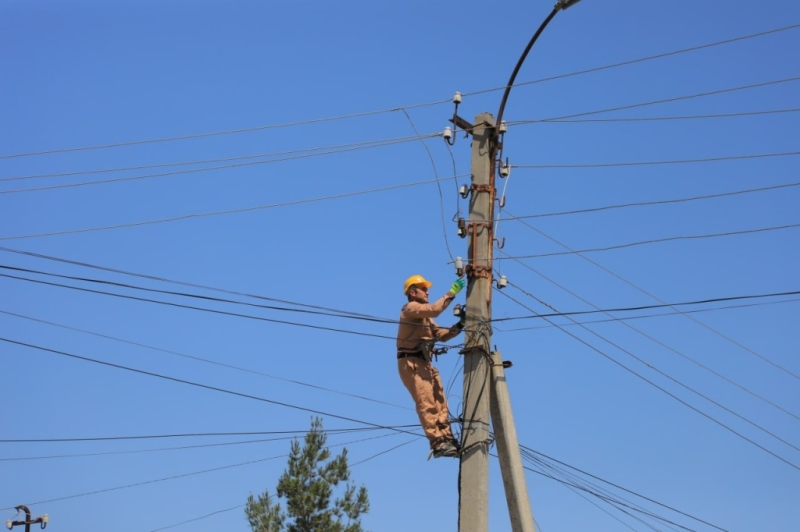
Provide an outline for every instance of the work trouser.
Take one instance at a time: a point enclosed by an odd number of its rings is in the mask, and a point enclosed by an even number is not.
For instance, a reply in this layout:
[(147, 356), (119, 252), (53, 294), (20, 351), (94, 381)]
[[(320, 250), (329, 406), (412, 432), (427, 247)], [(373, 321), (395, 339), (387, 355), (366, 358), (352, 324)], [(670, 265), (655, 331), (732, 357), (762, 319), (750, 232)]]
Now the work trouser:
[(398, 360), (398, 372), (403, 383), (411, 395), (416, 405), (416, 409), (422, 428), (432, 445), (441, 440), (453, 438), (448, 420), (448, 409), (445, 393), (439, 372), (432, 364), (421, 359), (408, 357)]

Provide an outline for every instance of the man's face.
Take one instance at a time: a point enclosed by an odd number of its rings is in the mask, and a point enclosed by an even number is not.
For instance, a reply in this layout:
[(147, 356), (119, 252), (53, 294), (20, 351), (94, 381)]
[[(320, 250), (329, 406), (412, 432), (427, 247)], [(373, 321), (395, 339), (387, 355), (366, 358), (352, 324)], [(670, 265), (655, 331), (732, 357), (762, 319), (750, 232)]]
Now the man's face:
[(411, 290), (411, 294), (415, 301), (422, 303), (428, 303), (428, 288), (424, 286), (414, 286)]

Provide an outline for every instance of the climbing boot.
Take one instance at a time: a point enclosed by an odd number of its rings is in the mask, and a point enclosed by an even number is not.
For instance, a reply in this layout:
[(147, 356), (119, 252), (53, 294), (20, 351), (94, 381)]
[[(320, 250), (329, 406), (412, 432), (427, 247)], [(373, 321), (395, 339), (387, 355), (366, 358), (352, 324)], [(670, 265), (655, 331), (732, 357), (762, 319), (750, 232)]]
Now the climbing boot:
[(432, 455), (434, 458), (445, 457), (457, 457), (459, 453), (459, 449), (454, 440), (450, 439), (446, 439), (437, 443), (432, 449)]

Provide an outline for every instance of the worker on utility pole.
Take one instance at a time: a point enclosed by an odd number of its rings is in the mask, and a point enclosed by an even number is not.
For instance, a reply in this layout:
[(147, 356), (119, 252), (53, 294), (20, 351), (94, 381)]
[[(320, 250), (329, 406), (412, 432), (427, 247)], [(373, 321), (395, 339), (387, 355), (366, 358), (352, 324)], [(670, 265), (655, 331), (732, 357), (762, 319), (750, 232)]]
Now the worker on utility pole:
[(431, 449), (430, 453), (436, 458), (445, 456), (450, 457), (458, 456), (459, 447), (451, 432), (446, 396), (439, 372), (431, 363), (435, 343), (448, 341), (458, 335), (464, 327), (464, 318), (449, 328), (439, 327), (433, 319), (441, 314), (464, 287), (466, 281), (459, 277), (452, 285), (448, 293), (432, 304), (428, 302), (428, 290), (433, 284), (420, 275), (413, 275), (404, 282), (404, 293), (409, 301), (401, 309), (397, 340), (398, 372), (403, 383), (413, 398), (421, 425), (430, 443)]

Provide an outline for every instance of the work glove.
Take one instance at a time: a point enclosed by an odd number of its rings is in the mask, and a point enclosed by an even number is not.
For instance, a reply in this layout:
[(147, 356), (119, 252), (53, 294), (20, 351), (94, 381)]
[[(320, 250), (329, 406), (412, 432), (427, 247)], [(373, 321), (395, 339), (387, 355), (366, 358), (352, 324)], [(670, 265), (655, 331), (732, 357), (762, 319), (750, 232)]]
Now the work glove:
[(454, 294), (452, 295), (457, 295), (464, 287), (466, 282), (464, 278), (460, 277), (453, 283), (450, 289), (450, 292)]

